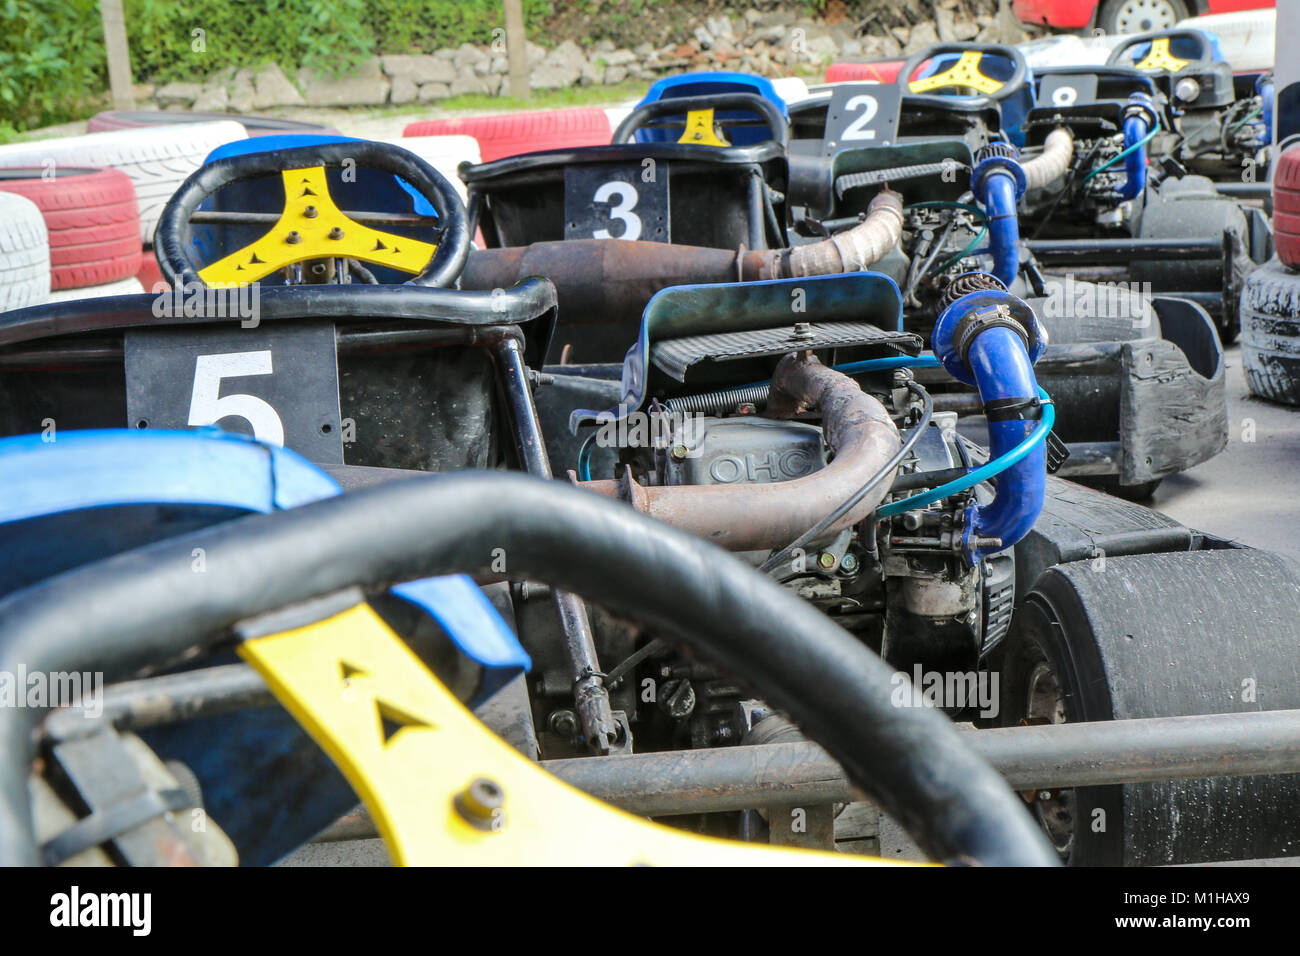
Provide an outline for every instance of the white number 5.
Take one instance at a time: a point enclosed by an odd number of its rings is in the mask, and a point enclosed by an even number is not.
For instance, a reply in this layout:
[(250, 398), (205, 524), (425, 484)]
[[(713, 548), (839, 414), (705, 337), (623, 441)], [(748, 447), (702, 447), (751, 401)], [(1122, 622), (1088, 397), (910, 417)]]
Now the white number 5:
[(273, 374), (271, 350), (197, 356), (188, 425), (193, 426), (214, 424), (227, 416), (245, 419), (252, 428), (254, 437), (261, 441), (280, 446), (284, 445), (284, 431), (282, 421), (273, 407), (261, 398), (246, 394), (219, 395), (221, 382), (225, 378)]

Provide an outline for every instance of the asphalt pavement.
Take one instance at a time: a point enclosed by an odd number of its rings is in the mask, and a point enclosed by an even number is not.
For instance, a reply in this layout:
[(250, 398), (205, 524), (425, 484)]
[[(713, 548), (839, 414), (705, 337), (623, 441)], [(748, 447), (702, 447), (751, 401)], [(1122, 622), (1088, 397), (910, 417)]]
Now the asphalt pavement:
[(1193, 528), (1300, 559), (1300, 409), (1252, 398), (1246, 388), (1239, 346), (1226, 350), (1229, 441), (1223, 453), (1184, 473), (1165, 478), (1148, 505)]

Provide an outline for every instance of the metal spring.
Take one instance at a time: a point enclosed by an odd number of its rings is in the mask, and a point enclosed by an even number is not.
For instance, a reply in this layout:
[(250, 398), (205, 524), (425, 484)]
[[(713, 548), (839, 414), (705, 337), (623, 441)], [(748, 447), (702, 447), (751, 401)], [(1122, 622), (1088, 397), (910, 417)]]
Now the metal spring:
[(664, 404), (669, 411), (680, 413), (714, 413), (728, 410), (742, 404), (765, 405), (770, 389), (770, 384), (763, 384), (736, 388), (669, 399)]
[(952, 280), (944, 290), (936, 307), (941, 311), (961, 297), (967, 294), (979, 291), (1006, 291), (1006, 287), (1000, 280), (988, 273), (980, 272), (969, 272), (958, 276)]

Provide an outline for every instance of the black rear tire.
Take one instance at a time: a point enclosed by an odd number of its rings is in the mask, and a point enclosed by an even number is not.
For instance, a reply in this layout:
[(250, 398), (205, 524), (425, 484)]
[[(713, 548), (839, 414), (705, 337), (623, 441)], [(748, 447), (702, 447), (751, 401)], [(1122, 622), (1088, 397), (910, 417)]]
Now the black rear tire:
[(1300, 405), (1300, 274), (1290, 269), (1274, 258), (1247, 276), (1242, 289), (1240, 308), (1242, 361), (1248, 388), (1253, 395), (1272, 401), (1292, 405)]
[[(1074, 722), (1288, 709), (1300, 707), (1300, 566), (1280, 556), (1248, 549), (1135, 555), (1073, 562), (1047, 569), (1018, 606), (1001, 658), (1001, 725), (1010, 727), (1025, 722)], [(1300, 853), (1300, 775), (1266, 775), (1077, 788), (1032, 801), (1041, 823), (1066, 823), (1065, 836), (1046, 827), (1063, 858), (1072, 865), (1153, 865), (1278, 857)]]

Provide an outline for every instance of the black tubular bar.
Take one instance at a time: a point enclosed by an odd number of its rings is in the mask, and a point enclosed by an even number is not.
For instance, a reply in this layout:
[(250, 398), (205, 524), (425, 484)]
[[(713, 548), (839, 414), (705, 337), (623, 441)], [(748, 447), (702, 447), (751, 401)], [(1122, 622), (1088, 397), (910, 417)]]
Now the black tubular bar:
[[(1018, 790), (1053, 789), (1199, 778), (1300, 772), (1300, 710), (1028, 726), (987, 730), (962, 729), (963, 738)], [(862, 800), (833, 759), (811, 741), (613, 756), (600, 760), (573, 758), (545, 761), (540, 766), (578, 789), (632, 813), (653, 816), (732, 811), (770, 806), (813, 806)], [(321, 841), (359, 839), (378, 835), (364, 811), (348, 815), (317, 837)]]
[(1188, 239), (1176, 238), (1136, 239), (1046, 239), (1028, 240), (1024, 243), (1035, 256), (1047, 258), (1077, 257), (1081, 259), (1125, 262), (1137, 259), (1195, 258), (1200, 259), (1217, 258), (1223, 255), (1223, 237), (1216, 236), (1211, 238)]
[(1239, 183), (1222, 182), (1216, 182), (1215, 187), (1216, 191), (1223, 195), (1235, 198), (1268, 200), (1272, 194), (1273, 183), (1269, 182)]
[[(614, 716), (600, 667), (586, 605), (580, 597), (568, 591), (553, 589), (552, 594), (565, 638), (565, 649), (570, 665), (575, 707), (587, 742), (594, 750), (603, 755), (608, 754), (618, 741), (619, 727)], [(528, 379), (528, 372), (520, 342), (513, 338), (502, 339), (497, 348), (498, 364), (521, 465), (529, 474), (550, 479), (553, 475)]]
[(105, 720), (120, 730), (141, 729), (253, 708), (279, 706), (264, 679), (248, 664), (231, 664), (126, 682), (106, 687), (98, 701), (86, 701), (83, 707), (57, 710), (48, 717), (43, 729), (46, 736), (60, 740), (82, 737), (99, 729)]
[[(261, 225), (273, 226), (283, 218), (281, 214), (231, 211), (196, 211), (190, 217), (190, 222), (194, 224)], [(357, 222), (384, 225), (427, 226), (438, 226), (442, 222), (435, 216), (426, 216), (413, 214), (354, 211), (342, 211), (344, 215)]]

